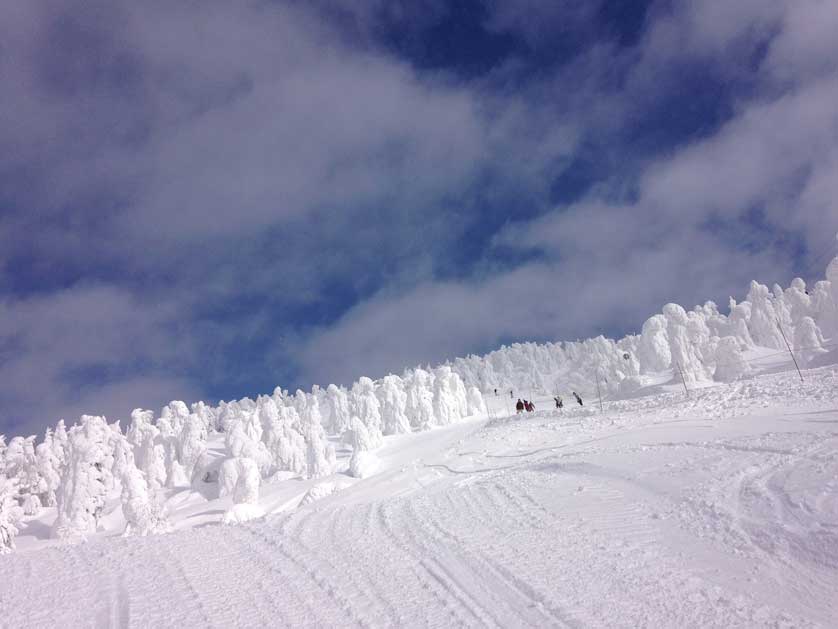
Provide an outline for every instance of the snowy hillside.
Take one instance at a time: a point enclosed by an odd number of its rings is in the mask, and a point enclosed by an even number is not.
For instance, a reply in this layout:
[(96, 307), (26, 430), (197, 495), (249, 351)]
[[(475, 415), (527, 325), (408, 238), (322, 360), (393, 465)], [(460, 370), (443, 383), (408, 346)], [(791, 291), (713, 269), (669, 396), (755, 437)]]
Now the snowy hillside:
[[(5, 626), (425, 626), (776, 627), (835, 626), (838, 612), (838, 444), (838, 372), (833, 367), (808, 371), (802, 385), (796, 374), (782, 373), (704, 389), (688, 398), (678, 392), (607, 404), (605, 413), (579, 406), (516, 417), (500, 416), (505, 402), (490, 398), (493, 419), (477, 419), (414, 435), (389, 438), (378, 451), (380, 473), (337, 492), (344, 480), (292, 481), (267, 485), (260, 504), (278, 515), (238, 526), (211, 526), (231, 504), (229, 498), (208, 502), (187, 491), (176, 491), (168, 499), (174, 534), (136, 538), (98, 539), (46, 548), (34, 538), (49, 535), (48, 521), (26, 526), (19, 546), (33, 549), (0, 559), (0, 602)], [(102, 526), (118, 535), (118, 505), (106, 508)]]
[[(578, 343), (521, 344), (376, 381), (362, 377), (349, 389), (333, 386), (209, 405), (172, 402), (158, 414), (137, 408), (126, 425), (87, 415), (69, 429), (62, 421), (39, 442), (34, 437), (0, 440), (0, 615), (6, 626), (232, 626), (283, 625), (440, 626), (834, 626), (838, 621), (838, 393), (838, 257), (811, 291), (798, 279), (786, 290), (752, 283), (746, 299), (723, 315), (712, 302), (688, 312), (671, 303), (645, 323), (640, 334), (615, 341), (601, 337)], [(514, 414), (518, 396), (535, 401), (535, 413)], [(554, 396), (564, 397), (564, 409), (555, 409)]]

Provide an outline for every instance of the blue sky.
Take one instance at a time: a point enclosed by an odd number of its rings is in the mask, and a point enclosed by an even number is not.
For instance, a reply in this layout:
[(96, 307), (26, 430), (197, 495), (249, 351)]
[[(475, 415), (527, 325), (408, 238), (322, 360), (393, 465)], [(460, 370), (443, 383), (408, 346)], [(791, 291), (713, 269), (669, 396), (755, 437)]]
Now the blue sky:
[(838, 42), (838, 8), (821, 0), (769, 0), (608, 3), (596, 0), (422, 1), (208, 2), (37, 0), (0, 7), (0, 433), (31, 432), (84, 412), (124, 418), (136, 405), (155, 409), (169, 400), (228, 399), (283, 388), (350, 381), (522, 340), (572, 339), (630, 332), (670, 300), (685, 305), (743, 295), (751, 277), (769, 283), (820, 279), (838, 224)]

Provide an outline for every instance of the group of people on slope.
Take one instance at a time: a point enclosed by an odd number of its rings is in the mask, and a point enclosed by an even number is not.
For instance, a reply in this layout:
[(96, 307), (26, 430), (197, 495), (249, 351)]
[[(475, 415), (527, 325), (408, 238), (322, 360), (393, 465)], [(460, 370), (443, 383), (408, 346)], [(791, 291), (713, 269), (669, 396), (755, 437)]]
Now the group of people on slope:
[(528, 412), (532, 412), (535, 410), (535, 406), (533, 402), (526, 400), (522, 401), (519, 397), (516, 404), (516, 413), (519, 414), (525, 410)]
[[(519, 414), (525, 411), (528, 412), (532, 412), (536, 409), (534, 403), (525, 399), (518, 398), (516, 405), (516, 414)], [(556, 409), (562, 409), (564, 405), (562, 397), (558, 395), (553, 398), (555, 403)], [(579, 394), (574, 390), (572, 394), (579, 405), (583, 407), (583, 401)], [(510, 390), (510, 397), (513, 397), (513, 391)], [(494, 389), (495, 395), (497, 395), (497, 389)]]
[[(561, 396), (557, 396), (553, 398), (557, 409), (561, 409), (564, 405)], [(577, 402), (580, 406), (583, 406), (583, 402), (581, 398), (577, 392), (573, 391), (572, 394), (575, 398)]]

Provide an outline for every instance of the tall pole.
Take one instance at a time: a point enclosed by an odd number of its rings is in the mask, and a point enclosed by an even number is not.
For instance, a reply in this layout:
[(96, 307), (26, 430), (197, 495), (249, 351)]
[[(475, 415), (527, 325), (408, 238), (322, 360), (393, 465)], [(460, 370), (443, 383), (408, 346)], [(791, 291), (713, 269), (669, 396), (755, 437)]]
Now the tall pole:
[(777, 326), (780, 331), (788, 350), (796, 368), (802, 383), (804, 380), (798, 364), (782, 327), (780, 323), (779, 319), (776, 319)]
[(686, 396), (689, 397), (689, 391), (686, 384), (684, 374), (681, 366), (679, 361), (675, 360), (678, 367), (679, 372), (681, 376), (683, 385), (685, 390)]
[(597, 369), (596, 374), (596, 380), (598, 396), (601, 413), (603, 412), (603, 408), (601, 395), (599, 382), (598, 371)]

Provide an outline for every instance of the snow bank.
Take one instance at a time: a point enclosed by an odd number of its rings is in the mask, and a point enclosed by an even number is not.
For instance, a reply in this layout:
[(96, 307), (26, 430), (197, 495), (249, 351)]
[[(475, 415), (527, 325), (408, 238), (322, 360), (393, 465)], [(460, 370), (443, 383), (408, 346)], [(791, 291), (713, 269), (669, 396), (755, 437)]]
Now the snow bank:
[(334, 493), (338, 490), (336, 483), (332, 482), (327, 482), (325, 483), (320, 483), (309, 489), (300, 501), (299, 506), (305, 506), (330, 495)]
[(242, 503), (240, 504), (234, 504), (230, 509), (226, 511), (222, 517), (222, 523), (228, 525), (233, 525), (242, 523), (257, 519), (265, 516), (265, 510), (257, 504)]

